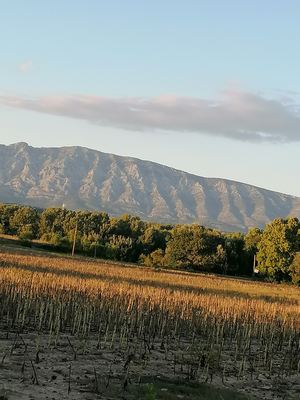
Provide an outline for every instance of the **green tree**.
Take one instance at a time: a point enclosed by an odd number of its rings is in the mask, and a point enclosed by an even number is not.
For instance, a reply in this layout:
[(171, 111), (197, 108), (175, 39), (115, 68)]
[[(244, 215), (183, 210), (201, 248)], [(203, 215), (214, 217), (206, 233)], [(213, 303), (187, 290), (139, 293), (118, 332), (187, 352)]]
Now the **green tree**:
[(279, 217), (267, 225), (262, 235), (261, 241), (258, 245), (258, 251), (257, 258), (259, 271), (263, 274), (271, 278), (279, 281), (282, 280), (291, 279), (291, 272), (290, 267), (293, 261), (295, 254), (299, 247), (299, 232), (300, 226), (298, 218), (279, 219)]
[(260, 243), (262, 236), (263, 231), (260, 229), (255, 227), (251, 227), (253, 228), (250, 228), (244, 238), (245, 242), (245, 249), (253, 254), (253, 255), (256, 254), (256, 253), (258, 249), (258, 244)]
[(11, 225), (11, 221), (14, 215), (21, 207), (22, 206), (14, 205), (1, 204), (0, 207), (0, 233), (14, 235), (18, 234), (17, 233)]
[(48, 208), (43, 211), (40, 217), (40, 226), (39, 224), (40, 236), (44, 241), (50, 241), (54, 237), (53, 233), (59, 235), (59, 237), (63, 238), (66, 236), (64, 226), (66, 220), (71, 213), (71, 212), (61, 208)]
[(130, 214), (125, 214), (117, 218), (117, 217), (111, 219), (110, 230), (110, 235), (120, 235), (126, 237), (131, 237), (132, 239), (136, 239), (143, 234), (146, 225), (139, 217), (128, 215)]
[(144, 253), (140, 258), (141, 263), (148, 267), (152, 267), (156, 268), (163, 267), (165, 264), (164, 252), (162, 249), (158, 249), (145, 256)]
[(157, 224), (149, 224), (144, 231), (143, 235), (141, 237), (141, 242), (143, 246), (143, 253), (145, 254), (149, 254), (158, 249), (165, 250), (168, 236), (169, 236), (169, 232), (167, 230), (163, 229)]
[(133, 261), (132, 258), (133, 251), (134, 247), (134, 243), (132, 239), (131, 238), (120, 235), (112, 235), (106, 244), (106, 254), (107, 258), (110, 258), (115, 260), (124, 261)]
[(251, 275), (253, 271), (253, 256), (245, 248), (245, 241), (243, 233), (228, 233), (224, 235), (225, 241), (226, 263), (226, 273), (234, 275)]
[(38, 234), (39, 224), (39, 214), (37, 210), (33, 208), (23, 206), (25, 207), (20, 207), (15, 211), (13, 215), (10, 219), (10, 230), (17, 235), (22, 239), (31, 240), (37, 238)]
[(211, 229), (204, 228), (203, 226), (197, 225), (177, 225), (171, 232), (171, 237), (168, 241), (165, 256), (165, 262), (174, 267), (191, 267), (198, 270), (212, 271), (216, 265), (216, 257), (218, 245), (224, 243), (220, 233)]
[(89, 234), (84, 234), (81, 238), (81, 247), (84, 253), (96, 257), (104, 257), (106, 256), (105, 249), (105, 243), (102, 239), (101, 235), (94, 232), (93, 232)]

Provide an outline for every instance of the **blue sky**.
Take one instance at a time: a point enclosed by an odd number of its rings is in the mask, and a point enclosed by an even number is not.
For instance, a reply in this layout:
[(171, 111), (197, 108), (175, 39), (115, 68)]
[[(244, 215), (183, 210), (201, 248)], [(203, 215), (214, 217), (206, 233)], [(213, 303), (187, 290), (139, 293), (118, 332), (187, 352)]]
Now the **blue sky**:
[(299, 25), (300, 1), (187, 0), (141, 1), (126, 0), (94, 1), (69, 0), (61, 1), (0, 1), (0, 142), (7, 144), (23, 140), (34, 146), (80, 145), (114, 153), (152, 160), (199, 175), (229, 178), (300, 196), (299, 178), (300, 164), (300, 86)]

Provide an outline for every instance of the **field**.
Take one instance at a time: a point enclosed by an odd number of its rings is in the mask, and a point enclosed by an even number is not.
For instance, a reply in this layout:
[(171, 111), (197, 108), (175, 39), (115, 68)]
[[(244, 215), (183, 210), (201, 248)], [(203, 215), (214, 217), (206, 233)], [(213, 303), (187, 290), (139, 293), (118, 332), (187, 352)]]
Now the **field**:
[(278, 285), (234, 278), (152, 269), (95, 261), (90, 259), (65, 257), (4, 245), (0, 247), (0, 399), (143, 399), (148, 400), (167, 399), (300, 399), (300, 290), (288, 285)]

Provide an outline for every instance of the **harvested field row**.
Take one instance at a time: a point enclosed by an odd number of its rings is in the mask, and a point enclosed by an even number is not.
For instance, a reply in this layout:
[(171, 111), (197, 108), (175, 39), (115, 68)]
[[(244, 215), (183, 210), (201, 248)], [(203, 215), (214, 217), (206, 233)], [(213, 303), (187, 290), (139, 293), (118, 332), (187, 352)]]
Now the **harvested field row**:
[[(266, 398), (280, 398), (279, 390), (296, 395), (290, 384), (298, 380), (300, 364), (299, 290), (286, 285), (278, 285), (206, 275), (120, 266), (82, 259), (72, 259), (64, 257), (47, 257), (40, 254), (7, 251), (0, 254), (0, 316), (1, 330), (9, 337), (17, 337), (16, 343), (26, 341), (26, 335), (34, 335), (36, 344), (35, 351), (38, 355), (51, 349), (58, 349), (62, 338), (67, 336), (72, 356), (101, 353), (115, 355), (118, 359), (118, 366), (112, 367), (122, 383), (125, 395), (130, 387), (135, 388), (137, 383), (154, 375), (154, 371), (169, 378), (184, 379), (195, 382), (212, 382), (219, 385), (243, 383), (243, 388), (258, 386), (252, 393), (258, 395), (267, 382), (284, 382), (280, 389), (275, 385)], [(96, 370), (101, 358), (93, 357), (93, 366)], [(4, 359), (8, 357), (7, 350), (2, 350)], [(253, 380), (262, 383), (253, 386)], [(16, 347), (12, 344), (12, 354)]]

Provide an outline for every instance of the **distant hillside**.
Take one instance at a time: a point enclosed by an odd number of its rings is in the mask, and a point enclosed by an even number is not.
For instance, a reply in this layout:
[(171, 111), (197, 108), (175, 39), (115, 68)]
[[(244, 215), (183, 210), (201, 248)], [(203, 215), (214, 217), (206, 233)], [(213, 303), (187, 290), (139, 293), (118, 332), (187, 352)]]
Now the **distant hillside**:
[(287, 195), (224, 179), (208, 178), (197, 176), (155, 163), (128, 157), (123, 157), (79, 147), (45, 148), (33, 148), (24, 143), (18, 143), (8, 146), (0, 145), (0, 202), (14, 202), (28, 204), (40, 207), (59, 206), (65, 205), (69, 208), (80, 208), (92, 210), (104, 210), (115, 216), (126, 212), (137, 215), (144, 219), (172, 223), (198, 223), (226, 230), (245, 230), (251, 226), (262, 226), (276, 217), (292, 215), (300, 217), (300, 198)]

